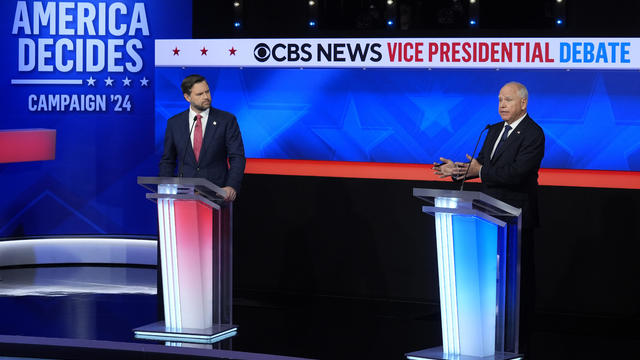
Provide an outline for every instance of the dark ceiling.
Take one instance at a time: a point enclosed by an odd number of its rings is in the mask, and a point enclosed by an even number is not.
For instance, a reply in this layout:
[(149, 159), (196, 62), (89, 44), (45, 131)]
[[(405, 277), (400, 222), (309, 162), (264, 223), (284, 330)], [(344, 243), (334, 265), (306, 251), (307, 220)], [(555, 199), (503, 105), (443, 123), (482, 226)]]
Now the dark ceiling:
[[(476, 0), (475, 5), (471, 5), (469, 0), (395, 0), (390, 7), (385, 0), (314, 0), (316, 4), (311, 8), (308, 0), (193, 0), (193, 38), (262, 37), (393, 37), (434, 36), (640, 36), (640, 0), (564, 0), (558, 4), (556, 0)], [(475, 10), (478, 23), (471, 27), (469, 22)], [(310, 28), (309, 20), (316, 20), (316, 28)], [(564, 23), (559, 26), (555, 23), (559, 17)], [(234, 1), (241, 3), (241, 7), (234, 7)], [(387, 24), (388, 20), (394, 20), (392, 27)], [(233, 25), (237, 20), (241, 25), (237, 28)]]

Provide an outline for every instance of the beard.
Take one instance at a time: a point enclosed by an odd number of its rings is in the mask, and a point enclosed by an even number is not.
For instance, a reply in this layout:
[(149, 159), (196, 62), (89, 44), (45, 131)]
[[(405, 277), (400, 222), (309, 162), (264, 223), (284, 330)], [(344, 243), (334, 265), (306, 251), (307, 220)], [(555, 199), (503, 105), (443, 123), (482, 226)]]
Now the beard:
[(201, 112), (206, 111), (210, 106), (210, 102), (204, 102), (201, 104), (192, 104), (193, 108), (198, 111)]

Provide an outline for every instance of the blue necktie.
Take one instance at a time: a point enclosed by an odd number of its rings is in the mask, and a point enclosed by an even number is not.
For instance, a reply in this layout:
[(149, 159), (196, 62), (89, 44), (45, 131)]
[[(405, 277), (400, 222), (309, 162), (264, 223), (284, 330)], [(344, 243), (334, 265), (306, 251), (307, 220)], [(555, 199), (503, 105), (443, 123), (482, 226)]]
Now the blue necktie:
[(510, 125), (506, 124), (508, 125), (505, 125), (503, 133), (494, 152), (494, 157), (496, 153), (497, 154), (498, 151), (501, 147), (506, 141), (510, 130), (512, 129)]

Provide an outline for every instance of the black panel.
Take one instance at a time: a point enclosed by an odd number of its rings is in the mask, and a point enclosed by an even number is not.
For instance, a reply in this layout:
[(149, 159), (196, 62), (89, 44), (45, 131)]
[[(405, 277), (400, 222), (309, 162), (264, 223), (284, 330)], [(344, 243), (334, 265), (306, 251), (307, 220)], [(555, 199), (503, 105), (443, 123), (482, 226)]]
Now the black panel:
[[(413, 187), (451, 188), (452, 184), (445, 182), (431, 182), (257, 175), (246, 175), (243, 191), (236, 204), (235, 223), (235, 291), (374, 299), (389, 301), (411, 301), (434, 304), (438, 302), (438, 287), (433, 218), (420, 212), (421, 203), (410, 195)], [(609, 317), (611, 321), (633, 318), (638, 319), (640, 298), (640, 268), (637, 261), (640, 238), (640, 191), (633, 190), (555, 187), (542, 187), (540, 193), (542, 227), (536, 230), (537, 310), (541, 313), (573, 314), (590, 317)], [(477, 184), (469, 184), (468, 190), (478, 190)]]

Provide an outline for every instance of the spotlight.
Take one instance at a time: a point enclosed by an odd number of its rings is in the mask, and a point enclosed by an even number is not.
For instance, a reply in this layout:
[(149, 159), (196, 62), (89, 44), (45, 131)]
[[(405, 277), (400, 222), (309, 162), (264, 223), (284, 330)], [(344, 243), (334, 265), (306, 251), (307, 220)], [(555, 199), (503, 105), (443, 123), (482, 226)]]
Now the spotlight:
[(233, 3), (234, 8), (235, 7), (239, 7), (240, 6), (240, 2), (236, 1)]
[(387, 21), (387, 25), (390, 26), (390, 27), (394, 25), (394, 21), (390, 19), (390, 20)]
[(565, 22), (561, 19), (557, 19), (556, 22), (557, 25), (561, 25)]
[(308, 27), (315, 28), (317, 24), (316, 21), (312, 20), (310, 20), (308, 24), (310, 26)]
[(309, 0), (308, 3), (309, 6), (313, 6), (317, 3), (313, 0)]
[(235, 21), (237, 22), (234, 22), (234, 27), (236, 28), (240, 28), (241, 24), (239, 21)]
[(475, 26), (477, 23), (478, 22), (474, 19), (470, 19), (469, 22), (470, 25)]
[(561, 3), (564, 1), (562, 0), (556, 0), (557, 3)]
[(393, 5), (394, 1), (392, 0), (387, 0), (387, 4), (389, 5)]
[(470, 0), (470, 4), (475, 4), (476, 2), (476, 0)]

